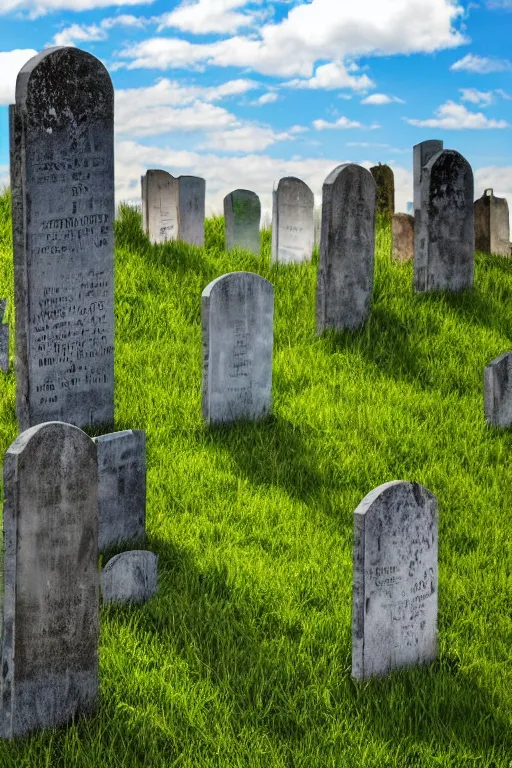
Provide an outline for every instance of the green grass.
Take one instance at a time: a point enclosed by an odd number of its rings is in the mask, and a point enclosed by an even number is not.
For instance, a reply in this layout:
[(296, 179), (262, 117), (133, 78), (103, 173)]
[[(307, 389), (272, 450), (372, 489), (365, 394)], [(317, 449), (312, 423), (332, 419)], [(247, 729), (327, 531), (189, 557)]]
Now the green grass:
[[(95, 716), (12, 743), (0, 742), (0, 766), (24, 767), (285, 768), (439, 768), (510, 768), (512, 764), (512, 431), (485, 426), (483, 410), (483, 369), (493, 358), (512, 348), (512, 260), (476, 254), (475, 289), (456, 295), (415, 295), (412, 291), (412, 265), (391, 264), (389, 224), (378, 227), (373, 309), (361, 331), (315, 335), (315, 264), (282, 266), (270, 264), (270, 232), (264, 232), (261, 259), (243, 251), (223, 252), (223, 219), (207, 220), (205, 249), (178, 244), (151, 247), (141, 233), (138, 213), (123, 206), (116, 226), (115, 297), (116, 319), (116, 427), (147, 430), (147, 548), (159, 554), (159, 594), (142, 607), (101, 609), (100, 702)], [(351, 678), (352, 512), (366, 494), (381, 483), (396, 479), (420, 482), (437, 495), (439, 506), (439, 660), (431, 666), (398, 672), (358, 685)], [(253, 270), (275, 285), (275, 332), (272, 416), (259, 423), (209, 429), (202, 422), (200, 296), (208, 282), (227, 271)], [(0, 295), (12, 298), (13, 286), (8, 197), (0, 197)], [(3, 454), (16, 435), (14, 373), (8, 373), (0, 390), (0, 449)]]

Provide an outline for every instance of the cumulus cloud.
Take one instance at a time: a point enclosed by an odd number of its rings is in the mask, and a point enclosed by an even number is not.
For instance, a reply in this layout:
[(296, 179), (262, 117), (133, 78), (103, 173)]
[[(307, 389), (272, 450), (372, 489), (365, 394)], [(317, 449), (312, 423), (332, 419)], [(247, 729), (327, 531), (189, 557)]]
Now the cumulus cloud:
[(351, 75), (343, 62), (339, 61), (336, 61), (317, 67), (314, 76), (308, 79), (295, 79), (282, 84), (291, 88), (318, 89), (329, 90), (343, 88), (350, 88), (357, 91), (369, 89), (375, 87), (375, 83), (365, 74), (361, 75)]
[(264, 94), (263, 94), (255, 100), (249, 103), (254, 106), (260, 106), (271, 103), (275, 102), (278, 98), (278, 93), (270, 91)]
[(358, 121), (351, 120), (343, 115), (334, 122), (329, 122), (322, 119), (315, 119), (312, 124), (315, 129), (319, 131), (327, 129), (346, 129), (359, 128), (376, 129), (381, 126), (377, 124), (373, 124), (369, 126), (365, 126)]
[(405, 103), (405, 101), (397, 97), (379, 93), (375, 93), (361, 100), (360, 104), (375, 105), (383, 105), (395, 102), (396, 103)]
[(176, 28), (194, 34), (218, 33), (223, 34), (234, 32), (240, 28), (253, 24), (256, 19), (255, 14), (234, 12), (233, 10), (247, 5), (247, 0), (198, 0), (194, 2), (183, 2), (174, 10), (154, 19), (160, 23), (156, 31), (160, 32), (167, 28)]
[(133, 28), (143, 28), (147, 23), (146, 19), (127, 14), (122, 14), (114, 17), (108, 17), (104, 19), (98, 24), (86, 25), (74, 24), (62, 30), (54, 35), (52, 42), (47, 44), (45, 47), (59, 46), (75, 46), (76, 41), (81, 42), (103, 41), (108, 38), (108, 30), (114, 27), (119, 26)]
[(459, 90), (461, 94), (461, 100), (476, 104), (483, 107), (493, 104), (496, 100), (496, 95), (497, 95), (506, 100), (510, 100), (511, 98), (506, 92), (501, 89), (496, 89), (486, 92), (479, 91), (474, 88), (464, 88)]
[(423, 127), (441, 128), (449, 130), (474, 129), (498, 129), (510, 127), (510, 124), (503, 120), (488, 119), (482, 112), (475, 113), (471, 112), (463, 105), (448, 100), (445, 104), (441, 105), (436, 111), (437, 118), (422, 120), (406, 118), (406, 122), (412, 125)]
[(56, 12), (68, 10), (77, 12), (95, 10), (111, 7), (123, 6), (150, 5), (156, 0), (2, 0), (0, 7), (0, 14), (15, 11), (24, 11), (28, 12), (29, 18), (34, 19), (52, 12)]
[(206, 141), (199, 145), (197, 149), (215, 149), (226, 152), (255, 152), (263, 150), (279, 141), (294, 140), (294, 135), (290, 132), (275, 132), (272, 128), (259, 126), (251, 124), (246, 124), (226, 130), (209, 132)]
[(0, 105), (8, 105), (15, 102), (15, 89), (16, 79), (19, 71), (27, 61), (37, 54), (37, 51), (32, 49), (17, 49), (10, 51), (0, 52)]
[(512, 69), (512, 64), (509, 60), (486, 57), (482, 57), (478, 55), (468, 54), (450, 66), (450, 69), (454, 71), (466, 71), (474, 73), (485, 74), (502, 71), (506, 71)]

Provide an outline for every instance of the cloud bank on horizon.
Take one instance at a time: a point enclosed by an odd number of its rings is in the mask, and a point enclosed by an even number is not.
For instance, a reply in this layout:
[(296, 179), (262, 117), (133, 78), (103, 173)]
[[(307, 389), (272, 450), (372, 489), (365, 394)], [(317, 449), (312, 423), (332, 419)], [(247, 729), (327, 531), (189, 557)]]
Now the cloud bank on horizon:
[(503, 0), (360, 0), (357, 4), (330, 0), (277, 0), (271, 5), (261, 0), (2, 0), (0, 7), (0, 171), (0, 185), (8, 183), (7, 104), (14, 102), (16, 75), (24, 63), (42, 49), (58, 45), (77, 46), (99, 57), (111, 73), (116, 93), (116, 200), (140, 201), (140, 176), (150, 167), (161, 167), (175, 175), (194, 174), (207, 179), (207, 212), (221, 212), (223, 196), (240, 185), (258, 192), (268, 217), (273, 183), (285, 175), (297, 175), (310, 185), (320, 203), (322, 183), (330, 171), (342, 162), (357, 162), (368, 167), (378, 162), (389, 163), (395, 172), (396, 210), (404, 210), (412, 195), (412, 145), (436, 137), (468, 158), (475, 172), (475, 196), (492, 186), (496, 195), (507, 196), (512, 210), (512, 64), (506, 28), (512, 24), (512, 1)]

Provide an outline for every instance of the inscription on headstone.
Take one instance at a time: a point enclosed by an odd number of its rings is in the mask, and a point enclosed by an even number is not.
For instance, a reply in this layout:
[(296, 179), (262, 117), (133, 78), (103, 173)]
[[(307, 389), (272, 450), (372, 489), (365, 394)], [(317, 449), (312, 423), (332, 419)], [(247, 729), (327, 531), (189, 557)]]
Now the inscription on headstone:
[(152, 244), (162, 244), (178, 238), (179, 181), (166, 171), (155, 169), (149, 169), (141, 179), (142, 206), (144, 230)]
[(256, 419), (269, 413), (271, 402), (274, 290), (271, 283), (258, 275), (248, 272), (235, 272), (221, 276), (210, 283), (202, 292), (203, 371), (202, 394), (203, 418), (210, 423), (234, 421), (238, 419)]
[(300, 262), (311, 259), (314, 242), (314, 195), (310, 188), (300, 179), (293, 177), (280, 178), (277, 188), (273, 193), (272, 248), (272, 260), (284, 263)]
[(486, 189), (481, 197), (474, 202), (475, 226), (475, 246), (476, 250), (508, 257), (511, 255), (509, 211), (507, 199), (495, 197), (492, 189)]
[(353, 590), (352, 623), (352, 676), (357, 679), (384, 675), (397, 668), (431, 662), (437, 657), (438, 552), (438, 518), (436, 497), (419, 483), (392, 481), (379, 486), (366, 495), (354, 512)]
[(393, 214), (392, 221), (392, 258), (397, 261), (402, 263), (413, 259), (414, 255), (414, 216), (403, 213)]
[(0, 370), (7, 372), (9, 365), (9, 324), (2, 321), (4, 320), (4, 315), (7, 303), (7, 299), (0, 299)]
[(179, 190), (179, 224), (178, 229), (179, 235), (179, 239), (187, 243), (198, 246), (204, 246), (205, 195), (205, 181), (203, 178), (194, 176), (181, 176), (178, 178)]
[(260, 255), (260, 230), (261, 206), (259, 198), (253, 191), (238, 189), (227, 195), (224, 199), (225, 234), (226, 244), (226, 251), (236, 247), (247, 249), (256, 255)]
[(111, 558), (102, 570), (100, 578), (102, 597), (104, 603), (144, 603), (157, 593), (157, 570), (158, 556), (149, 551), (141, 550), (130, 550), (117, 555)]
[(494, 426), (507, 427), (512, 424), (512, 352), (501, 354), (484, 368), (484, 409), (486, 422)]
[(113, 87), (109, 76), (102, 63), (90, 54), (73, 47), (49, 49), (31, 59), (20, 71), (16, 85), (16, 104), (10, 107), (11, 174), (16, 325), (16, 408), (20, 431), (40, 422), (59, 420), (81, 426), (112, 422), (114, 413), (114, 316), (113, 251), (114, 185), (113, 150)]

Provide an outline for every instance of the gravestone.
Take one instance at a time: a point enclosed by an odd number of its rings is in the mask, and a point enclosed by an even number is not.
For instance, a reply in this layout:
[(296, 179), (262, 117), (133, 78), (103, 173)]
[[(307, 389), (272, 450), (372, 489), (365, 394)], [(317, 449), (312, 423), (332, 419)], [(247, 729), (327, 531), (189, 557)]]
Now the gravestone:
[(512, 353), (504, 353), (489, 363), (484, 370), (484, 405), (485, 421), (493, 426), (506, 427), (512, 425)]
[(258, 275), (248, 272), (233, 272), (215, 279), (203, 291), (201, 300), (203, 345), (202, 409), (204, 419), (209, 423), (227, 422), (242, 419), (254, 420), (269, 414), (271, 403), (274, 292), (272, 284)]
[(55, 726), (66, 722), (75, 714), (92, 710), (98, 694), (99, 589), (98, 568), (98, 496), (96, 448), (92, 439), (77, 427), (59, 422), (50, 422), (34, 426), (20, 434), (7, 450), (4, 456), (3, 563), (4, 583), (3, 587), (0, 734), (3, 739), (20, 736), (34, 729)]
[(56, 420), (81, 426), (112, 423), (114, 416), (114, 300), (113, 267), (114, 175), (113, 154), (113, 88), (108, 72), (100, 61), (90, 54), (73, 47), (49, 48), (29, 60), (19, 72), (16, 84), (16, 104), (10, 107), (11, 174), (16, 331), (16, 409), (20, 432), (40, 422)]
[(321, 222), (321, 206), (316, 206), (314, 210), (314, 242), (315, 246), (320, 246)]
[(474, 204), (475, 226), (475, 246), (476, 250), (508, 257), (511, 255), (509, 212), (507, 199), (495, 197), (492, 189), (486, 189), (481, 198), (477, 199)]
[(419, 483), (393, 481), (382, 484), (366, 495), (354, 512), (353, 593), (352, 618), (352, 676), (359, 680), (372, 676), (385, 675), (394, 669), (431, 662), (437, 657), (438, 553), (438, 518), (436, 497)]
[(413, 259), (414, 255), (414, 216), (404, 213), (393, 214), (392, 221), (392, 258), (397, 261), (402, 263)]
[(145, 432), (141, 430), (125, 430), (92, 438), (97, 445), (99, 497), (98, 505), (99, 517), (99, 547), (100, 551), (112, 545), (130, 541), (139, 541), (145, 538), (146, 480), (146, 443)]
[(386, 164), (379, 163), (377, 166), (374, 166), (369, 169), (376, 183), (376, 212), (390, 218), (394, 214), (395, 206), (395, 198), (394, 175), (391, 167)]
[(178, 235), (180, 240), (193, 245), (204, 247), (205, 196), (205, 181), (203, 178), (194, 176), (181, 176), (178, 178), (179, 194), (179, 214)]
[(474, 235), (473, 174), (471, 167), (464, 157), (454, 150), (443, 150), (431, 157), (423, 168), (420, 187), (421, 197), (421, 207), (415, 213), (414, 288), (416, 292), (439, 291), (458, 291), (471, 288), (473, 284), (474, 270)]
[(328, 328), (341, 330), (357, 328), (364, 323), (370, 308), (373, 290), (376, 192), (375, 182), (371, 173), (359, 165), (350, 163), (338, 166), (327, 177), (323, 186), (321, 242), (316, 295), (316, 316), (317, 334)]
[(152, 244), (163, 244), (178, 238), (179, 181), (166, 171), (155, 169), (149, 169), (141, 179), (142, 209), (143, 230)]
[(250, 251), (256, 255), (260, 254), (260, 228), (261, 206), (259, 198), (253, 191), (238, 189), (225, 196), (224, 200), (225, 235), (226, 245), (226, 251), (236, 247), (242, 248)]
[(427, 140), (413, 146), (413, 201), (414, 215), (416, 218), (416, 213), (421, 207), (421, 194), (420, 189), (422, 177), (422, 170), (429, 160), (436, 154), (443, 150), (443, 140)]
[(272, 228), (272, 260), (283, 263), (300, 262), (311, 259), (314, 242), (314, 195), (310, 188), (300, 179), (293, 177), (285, 177), (279, 180), (277, 188), (273, 192)]
[(0, 299), (0, 370), (7, 372), (9, 365), (9, 324), (2, 321), (6, 320), (4, 316), (7, 303), (7, 299)]
[(101, 572), (100, 580), (103, 603), (144, 603), (157, 593), (157, 570), (158, 556), (151, 552), (142, 550), (134, 550), (121, 553), (111, 558)]

